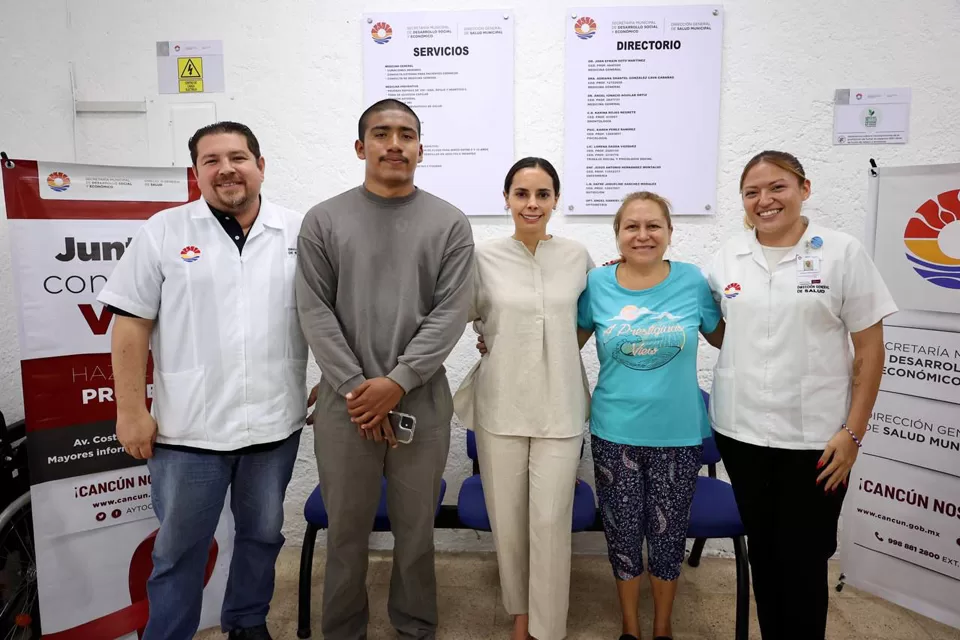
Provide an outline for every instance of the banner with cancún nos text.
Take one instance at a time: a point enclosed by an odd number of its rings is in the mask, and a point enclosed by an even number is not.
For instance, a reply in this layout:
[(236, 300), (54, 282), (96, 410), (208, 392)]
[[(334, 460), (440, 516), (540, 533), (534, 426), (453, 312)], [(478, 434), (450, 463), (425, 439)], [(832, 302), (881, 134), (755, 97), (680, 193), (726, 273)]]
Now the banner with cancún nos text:
[[(42, 632), (46, 640), (135, 640), (141, 636), (148, 617), (146, 582), (152, 570), (151, 550), (159, 525), (153, 510), (148, 467), (125, 453), (114, 435), (116, 415), (110, 349), (112, 315), (95, 298), (141, 224), (154, 213), (200, 197), (195, 179), (186, 168), (140, 168), (13, 160), (3, 163), (2, 174), (16, 297)], [(233, 543), (233, 523), (229, 508), (224, 509), (207, 562), (201, 628), (218, 625)], [(147, 368), (147, 403), (152, 395), (152, 359)]]
[(845, 582), (949, 625), (960, 628), (960, 164), (876, 169), (871, 172), (866, 244), (901, 311), (885, 320), (885, 359), (881, 386), (859, 457), (852, 471), (844, 507), (841, 546), (841, 564)]

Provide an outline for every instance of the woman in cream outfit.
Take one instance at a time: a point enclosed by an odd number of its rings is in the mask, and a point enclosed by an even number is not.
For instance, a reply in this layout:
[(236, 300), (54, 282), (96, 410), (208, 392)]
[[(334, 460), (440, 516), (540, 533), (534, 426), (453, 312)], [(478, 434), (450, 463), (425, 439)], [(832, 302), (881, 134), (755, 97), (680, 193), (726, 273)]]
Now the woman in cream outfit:
[(504, 196), (515, 225), (515, 234), (477, 246), (475, 301), (470, 317), (482, 334), (487, 351), (462, 383), (454, 399), (457, 415), (476, 435), (481, 476), (497, 552), (504, 607), (515, 619), (513, 640), (558, 640), (565, 637), (569, 595), (572, 513), (575, 484), (589, 402), (589, 390), (581, 359), (577, 333), (577, 301), (585, 286), (587, 273), (594, 265), (585, 246), (575, 241), (551, 236), (545, 230), (561, 190), (557, 173), (548, 160), (524, 157), (511, 168), (505, 179)]

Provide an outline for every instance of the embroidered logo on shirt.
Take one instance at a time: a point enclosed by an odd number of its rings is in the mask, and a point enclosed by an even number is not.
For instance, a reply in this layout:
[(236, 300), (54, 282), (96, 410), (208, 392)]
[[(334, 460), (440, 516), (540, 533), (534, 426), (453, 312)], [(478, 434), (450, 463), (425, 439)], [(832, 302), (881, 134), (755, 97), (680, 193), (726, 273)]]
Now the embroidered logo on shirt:
[(201, 253), (200, 249), (195, 246), (189, 245), (181, 249), (180, 255), (181, 259), (185, 262), (190, 263), (194, 262), (200, 258)]
[(731, 299), (737, 297), (741, 291), (741, 287), (742, 286), (735, 282), (727, 285), (724, 290), (724, 297)]
[(298, 254), (297, 248), (293, 247), (288, 247), (287, 252), (289, 257), (290, 256), (297, 256)]

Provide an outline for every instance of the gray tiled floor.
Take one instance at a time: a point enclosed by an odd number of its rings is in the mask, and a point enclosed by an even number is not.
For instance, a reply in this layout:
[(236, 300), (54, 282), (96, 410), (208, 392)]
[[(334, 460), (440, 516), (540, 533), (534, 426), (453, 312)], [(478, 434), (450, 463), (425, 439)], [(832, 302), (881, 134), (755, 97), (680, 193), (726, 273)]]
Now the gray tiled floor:
[[(441, 640), (463, 640), (508, 639), (511, 622), (501, 605), (495, 556), (491, 553), (439, 553), (437, 559), (441, 627), (438, 635)], [(697, 569), (684, 566), (674, 612), (674, 640), (732, 639), (734, 630), (735, 568), (733, 560), (705, 558)], [(960, 632), (847, 586), (840, 594), (831, 589), (830, 617), (827, 637), (832, 640), (960, 640)], [(620, 633), (618, 608), (614, 583), (605, 556), (574, 556), (571, 580), (571, 601), (568, 626), (569, 640), (616, 640)], [(278, 562), (277, 585), (269, 622), (271, 632), (277, 640), (294, 640), (296, 636), (299, 548), (291, 547), (284, 550)], [(368, 577), (371, 608), (370, 640), (395, 638), (386, 616), (386, 600), (391, 562), (388, 554), (372, 552)], [(317, 549), (314, 574), (313, 609), (314, 638), (319, 639), (319, 604), (322, 591), (323, 549)], [(652, 605), (648, 586), (644, 594), (642, 609), (645, 621), (652, 621)], [(217, 630), (207, 630), (197, 635), (195, 640), (219, 640), (223, 637)], [(761, 638), (752, 610), (750, 638)], [(838, 569), (834, 565), (830, 578), (835, 581)]]

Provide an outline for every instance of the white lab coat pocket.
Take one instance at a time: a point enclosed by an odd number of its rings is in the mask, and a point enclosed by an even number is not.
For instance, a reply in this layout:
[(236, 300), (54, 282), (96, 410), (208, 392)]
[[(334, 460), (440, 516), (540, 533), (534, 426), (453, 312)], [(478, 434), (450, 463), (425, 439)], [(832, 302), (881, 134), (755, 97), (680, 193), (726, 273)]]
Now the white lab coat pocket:
[(157, 421), (159, 435), (165, 438), (189, 440), (206, 440), (206, 404), (204, 370), (202, 367), (175, 373), (166, 373), (154, 369), (154, 386), (153, 413)]
[(265, 363), (266, 374), (257, 387), (256, 396), (248, 401), (254, 411), (250, 412), (255, 417), (251, 422), (253, 437), (268, 439), (284, 431), (292, 424), (305, 422), (307, 413), (306, 360), (279, 358)]
[(715, 372), (709, 406), (709, 414), (711, 423), (715, 429), (728, 433), (736, 433), (736, 379), (735, 368), (717, 368)]
[(805, 443), (824, 445), (834, 436), (846, 420), (849, 408), (850, 396), (850, 379), (846, 376), (803, 376), (801, 380), (801, 411), (803, 439)]

